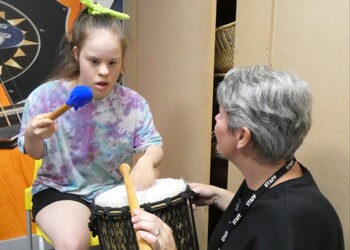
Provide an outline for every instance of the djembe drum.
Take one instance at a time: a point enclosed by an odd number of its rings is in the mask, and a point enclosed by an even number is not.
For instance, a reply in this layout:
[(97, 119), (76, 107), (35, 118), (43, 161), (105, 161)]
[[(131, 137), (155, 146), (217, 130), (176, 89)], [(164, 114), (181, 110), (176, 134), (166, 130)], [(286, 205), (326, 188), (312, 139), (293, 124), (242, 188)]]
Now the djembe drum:
[[(178, 250), (199, 250), (194, 217), (191, 203), (191, 199), (195, 194), (182, 179), (175, 179), (168, 178), (164, 179), (157, 179), (151, 188), (141, 191), (135, 193), (141, 208), (160, 217), (172, 230)], [(105, 250), (137, 250), (138, 247), (135, 233), (131, 219), (126, 190), (124, 185), (119, 185), (114, 188), (99, 195), (91, 205), (91, 213), (89, 227), (94, 235), (98, 235), (101, 248)]]

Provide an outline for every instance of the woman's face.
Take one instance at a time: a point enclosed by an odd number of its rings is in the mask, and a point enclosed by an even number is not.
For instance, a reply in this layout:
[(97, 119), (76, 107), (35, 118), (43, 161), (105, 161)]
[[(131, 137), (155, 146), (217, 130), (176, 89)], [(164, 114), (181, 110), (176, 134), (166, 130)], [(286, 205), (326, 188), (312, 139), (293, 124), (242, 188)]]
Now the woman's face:
[(217, 144), (216, 149), (218, 153), (225, 157), (225, 158), (230, 159), (234, 150), (236, 147), (236, 143), (235, 138), (229, 129), (228, 124), (226, 111), (221, 107), (220, 108), (219, 113), (215, 116), (215, 120), (216, 122), (214, 130), (217, 141)]
[(78, 85), (86, 85), (92, 88), (94, 99), (101, 99), (108, 95), (113, 88), (122, 70), (122, 48), (118, 35), (108, 30), (95, 29), (92, 30), (83, 44), (80, 50), (76, 47), (73, 48), (73, 52), (79, 63), (80, 71), (80, 75), (78, 81)]

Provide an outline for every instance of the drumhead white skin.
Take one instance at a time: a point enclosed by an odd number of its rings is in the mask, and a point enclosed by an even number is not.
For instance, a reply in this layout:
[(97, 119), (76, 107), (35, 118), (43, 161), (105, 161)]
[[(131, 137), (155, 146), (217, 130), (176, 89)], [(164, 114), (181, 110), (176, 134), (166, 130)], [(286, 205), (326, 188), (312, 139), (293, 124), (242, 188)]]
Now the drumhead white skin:
[[(162, 179), (156, 179), (153, 186), (145, 190), (140, 191), (136, 191), (136, 195), (140, 206), (145, 203), (152, 203), (156, 202), (161, 201), (167, 198), (171, 198), (186, 190), (187, 183), (182, 179), (164, 178)], [(107, 207), (118, 208), (126, 206), (129, 206), (126, 189), (124, 184), (121, 184), (99, 195), (95, 199), (95, 204), (102, 207)]]

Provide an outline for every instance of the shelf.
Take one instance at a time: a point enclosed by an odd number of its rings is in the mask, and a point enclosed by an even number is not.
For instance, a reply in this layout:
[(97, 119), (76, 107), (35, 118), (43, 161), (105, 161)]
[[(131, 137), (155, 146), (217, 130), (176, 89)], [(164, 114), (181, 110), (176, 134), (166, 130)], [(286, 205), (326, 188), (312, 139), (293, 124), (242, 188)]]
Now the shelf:
[(214, 73), (214, 77), (224, 77), (226, 74), (227, 73)]

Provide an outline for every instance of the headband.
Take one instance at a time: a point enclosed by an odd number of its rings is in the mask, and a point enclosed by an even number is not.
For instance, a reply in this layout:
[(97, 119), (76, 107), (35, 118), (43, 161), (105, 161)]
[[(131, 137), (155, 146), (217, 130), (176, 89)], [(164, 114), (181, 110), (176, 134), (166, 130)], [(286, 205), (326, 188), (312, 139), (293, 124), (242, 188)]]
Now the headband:
[(128, 14), (123, 13), (116, 11), (110, 9), (105, 7), (98, 3), (95, 3), (91, 0), (80, 0), (81, 3), (87, 6), (88, 10), (88, 13), (94, 15), (109, 14), (119, 19), (128, 19), (130, 18)]

